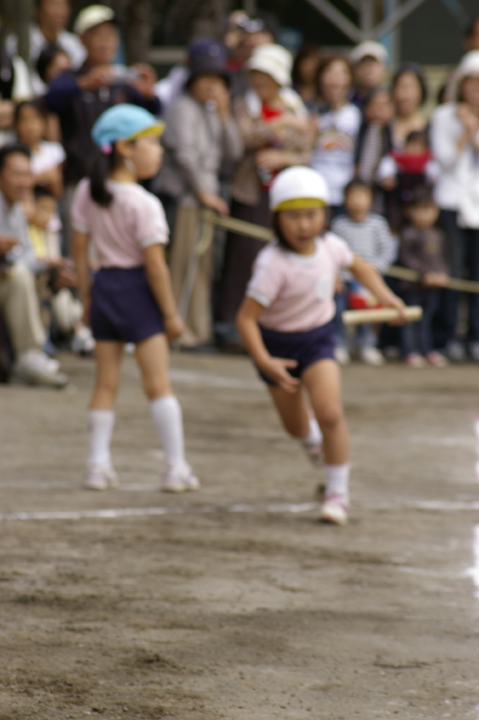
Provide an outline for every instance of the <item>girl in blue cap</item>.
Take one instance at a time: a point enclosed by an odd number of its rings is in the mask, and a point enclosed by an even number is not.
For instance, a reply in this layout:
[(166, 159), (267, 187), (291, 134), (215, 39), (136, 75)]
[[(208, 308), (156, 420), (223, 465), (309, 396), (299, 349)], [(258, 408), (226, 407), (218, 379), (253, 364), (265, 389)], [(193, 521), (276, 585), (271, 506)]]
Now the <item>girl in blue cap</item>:
[[(162, 150), (158, 141), (163, 127), (152, 114), (139, 107), (124, 104), (112, 107), (99, 118), (92, 130), (93, 140), (100, 150), (89, 179), (81, 181), (75, 195), (72, 211), (74, 234), (73, 251), (85, 313), (85, 320), (90, 322), (96, 345), (96, 381), (89, 410), (89, 452), (86, 487), (101, 490), (117, 486), (118, 479), (111, 462), (110, 445), (115, 417), (113, 408), (119, 385), (124, 343), (134, 343), (144, 391), (150, 401), (153, 420), (167, 457), (168, 467), (162, 482), (162, 490), (177, 492), (198, 489), (199, 483), (185, 459), (181, 408), (171, 389), (168, 374), (168, 341), (180, 336), (183, 330), (171, 289), (170, 275), (164, 259), (163, 247), (168, 241), (169, 232), (162, 206), (158, 199), (139, 185), (137, 181), (155, 176), (161, 164)], [(100, 266), (92, 285), (88, 263), (89, 242), (94, 245)]]

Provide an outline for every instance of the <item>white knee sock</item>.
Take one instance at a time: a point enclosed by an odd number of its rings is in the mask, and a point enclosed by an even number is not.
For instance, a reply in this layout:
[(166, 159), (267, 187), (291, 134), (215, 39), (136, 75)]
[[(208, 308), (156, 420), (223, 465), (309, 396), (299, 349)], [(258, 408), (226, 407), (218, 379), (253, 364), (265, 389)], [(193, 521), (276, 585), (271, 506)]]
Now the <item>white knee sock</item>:
[(323, 437), (321, 430), (316, 418), (312, 416), (309, 420), (309, 431), (307, 435), (301, 439), (302, 443), (307, 446), (312, 445), (318, 445), (322, 443)]
[(168, 464), (179, 468), (183, 468), (185, 464), (184, 439), (183, 430), (182, 413), (180, 404), (175, 396), (171, 395), (155, 399), (150, 404), (153, 420), (158, 434), (166, 455)]
[(113, 411), (105, 410), (90, 410), (88, 415), (89, 452), (88, 465), (100, 465), (106, 467), (111, 467), (110, 445), (115, 421), (115, 415)]
[(349, 496), (349, 484), (350, 464), (347, 463), (342, 465), (325, 465), (326, 481), (326, 495), (336, 494), (348, 500)]

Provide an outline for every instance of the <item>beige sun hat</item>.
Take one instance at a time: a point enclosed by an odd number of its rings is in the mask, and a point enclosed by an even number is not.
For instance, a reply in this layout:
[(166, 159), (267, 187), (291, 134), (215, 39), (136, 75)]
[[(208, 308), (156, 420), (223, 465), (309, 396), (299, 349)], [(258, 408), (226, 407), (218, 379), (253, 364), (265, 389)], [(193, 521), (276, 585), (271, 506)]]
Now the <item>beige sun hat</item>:
[(102, 5), (92, 5), (83, 9), (78, 15), (74, 24), (74, 32), (80, 36), (92, 28), (97, 26), (106, 22), (116, 22), (116, 16), (114, 11), (109, 7)]
[(281, 86), (291, 86), (291, 73), (293, 62), (293, 58), (290, 52), (280, 45), (276, 44), (265, 44), (255, 48), (251, 57), (247, 64), (248, 69), (263, 72), (269, 75)]

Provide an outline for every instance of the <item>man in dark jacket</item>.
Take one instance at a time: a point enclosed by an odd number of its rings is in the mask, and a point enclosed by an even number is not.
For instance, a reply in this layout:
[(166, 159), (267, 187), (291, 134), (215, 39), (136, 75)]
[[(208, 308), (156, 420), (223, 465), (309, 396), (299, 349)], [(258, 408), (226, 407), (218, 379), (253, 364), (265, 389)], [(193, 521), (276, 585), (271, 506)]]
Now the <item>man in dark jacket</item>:
[(136, 65), (133, 69), (113, 64), (118, 49), (119, 35), (114, 11), (108, 7), (95, 5), (86, 8), (79, 15), (75, 23), (75, 29), (87, 51), (87, 57), (82, 67), (77, 71), (64, 72), (52, 82), (45, 97), (48, 108), (59, 116), (67, 159), (65, 165), (65, 250), (69, 249), (70, 232), (69, 211), (74, 190), (79, 181), (89, 173), (91, 163), (95, 155), (95, 147), (91, 138), (91, 130), (95, 122), (104, 111), (113, 105), (126, 102), (141, 106), (155, 114), (160, 112), (160, 104), (154, 93), (155, 73), (149, 65)]

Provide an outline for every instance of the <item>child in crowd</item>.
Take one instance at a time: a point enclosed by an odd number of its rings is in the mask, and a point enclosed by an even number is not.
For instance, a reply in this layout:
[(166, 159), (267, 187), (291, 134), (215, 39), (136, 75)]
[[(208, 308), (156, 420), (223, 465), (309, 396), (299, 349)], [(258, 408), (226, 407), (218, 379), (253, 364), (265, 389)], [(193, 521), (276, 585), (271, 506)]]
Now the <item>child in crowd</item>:
[[(28, 147), (31, 153), (31, 168), (35, 184), (45, 186), (56, 198), (61, 198), (63, 191), (62, 166), (66, 156), (62, 145), (58, 142), (44, 140), (47, 127), (47, 119), (45, 110), (38, 101), (25, 101), (18, 104), (15, 111), (14, 126), (19, 141)], [(55, 220), (59, 223), (58, 213)]]
[[(271, 185), (269, 206), (274, 214), (273, 224), (277, 240), (261, 251), (256, 261), (252, 278), (237, 319), (238, 328), (244, 343), (267, 385), (285, 428), (309, 449), (320, 443), (322, 430), (326, 471), (326, 489), (320, 516), (322, 520), (342, 525), (347, 522), (349, 511), (349, 440), (340, 397), (340, 374), (334, 358), (334, 290), (336, 278), (340, 270), (346, 268), (386, 306), (395, 307), (402, 313), (405, 305), (386, 286), (376, 270), (354, 254), (343, 241), (331, 232), (326, 232), (326, 206), (329, 200), (326, 182), (318, 173), (306, 167), (293, 167), (280, 173)], [(312, 418), (306, 398), (309, 394), (314, 413)]]
[(391, 95), (388, 88), (378, 87), (371, 90), (364, 99), (363, 120), (359, 133), (356, 150), (355, 163), (356, 176), (375, 189), (374, 193), (373, 210), (383, 215), (384, 205), (383, 191), (376, 183), (376, 174), (382, 158), (391, 152), (392, 146), (390, 125), (394, 112)]
[(407, 136), (403, 150), (393, 150), (382, 159), (377, 170), (376, 179), (379, 184), (387, 193), (386, 214), (392, 228), (396, 231), (400, 230), (403, 216), (402, 209), (404, 204), (408, 202), (415, 187), (426, 185), (434, 185), (438, 177), (439, 170), (437, 164), (433, 159), (432, 153), (429, 147), (428, 134), (424, 131), (413, 131)]
[(69, 56), (61, 46), (57, 45), (49, 45), (39, 55), (36, 65), (36, 69), (39, 76), (43, 83), (47, 86), (56, 78), (64, 72), (71, 69), (72, 64)]
[[(381, 274), (386, 271), (396, 254), (396, 244), (390, 232), (389, 226), (384, 218), (371, 212), (373, 193), (368, 184), (359, 178), (351, 181), (345, 188), (345, 205), (346, 215), (337, 217), (333, 222), (331, 227), (332, 231), (344, 240), (355, 254), (370, 264)], [(349, 305), (355, 310), (354, 297), (364, 307), (375, 305), (375, 299), (368, 296), (348, 272), (344, 272), (341, 287), (336, 299), (337, 311), (336, 321), (337, 337), (336, 358), (340, 364), (347, 364), (350, 360), (347, 335), (342, 322), (342, 313)], [(377, 347), (377, 336), (370, 324), (363, 324), (356, 327), (356, 337), (361, 361), (370, 365), (378, 366), (384, 364), (384, 357)]]
[(73, 335), (71, 347), (73, 351), (79, 354), (91, 354), (94, 348), (94, 342), (90, 329), (82, 323), (83, 307), (76, 294), (76, 276), (71, 261), (61, 257), (59, 233), (51, 229), (53, 219), (57, 214), (57, 200), (47, 188), (37, 185), (27, 203), (26, 213), (28, 221), (28, 233), (31, 244), (40, 265), (44, 264), (44, 270), (37, 273), (37, 290), (42, 310), (43, 321), (48, 332), (51, 328), (52, 322), (61, 333), (68, 336)]
[(429, 188), (419, 186), (413, 190), (404, 210), (408, 223), (401, 232), (399, 260), (401, 266), (420, 272), (421, 280), (415, 283), (401, 282), (401, 295), (407, 304), (423, 306), (423, 316), (422, 320), (402, 328), (402, 348), (406, 364), (414, 368), (423, 367), (426, 363), (438, 367), (443, 367), (448, 364), (446, 358), (434, 349), (433, 330), (433, 322), (439, 308), (441, 290), (448, 281), (448, 268), (445, 251), (445, 238), (443, 232), (436, 225), (440, 212)]
[[(168, 375), (168, 339), (178, 338), (183, 331), (183, 324), (177, 313), (163, 247), (168, 242), (168, 228), (162, 206), (158, 199), (139, 185), (138, 181), (153, 177), (160, 169), (162, 150), (158, 139), (163, 126), (146, 110), (133, 105), (121, 104), (106, 110), (94, 125), (91, 137), (99, 149), (90, 179), (84, 179), (77, 188), (73, 204), (74, 245), (73, 250), (86, 317), (90, 318), (96, 345), (96, 380), (89, 411), (89, 453), (86, 487), (97, 490), (117, 486), (118, 480), (111, 461), (110, 445), (115, 419), (113, 407), (119, 386), (124, 343), (134, 343), (144, 391), (149, 400), (154, 423), (167, 457), (168, 467), (162, 483), (162, 490), (176, 492), (198, 489), (199, 483), (185, 459), (181, 406), (172, 392)], [(95, 245), (100, 267), (91, 287), (88, 254), (90, 241)]]

